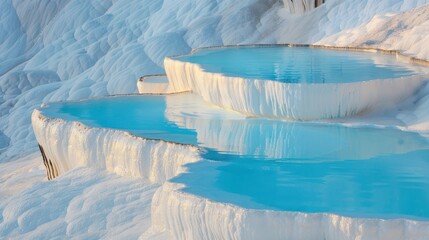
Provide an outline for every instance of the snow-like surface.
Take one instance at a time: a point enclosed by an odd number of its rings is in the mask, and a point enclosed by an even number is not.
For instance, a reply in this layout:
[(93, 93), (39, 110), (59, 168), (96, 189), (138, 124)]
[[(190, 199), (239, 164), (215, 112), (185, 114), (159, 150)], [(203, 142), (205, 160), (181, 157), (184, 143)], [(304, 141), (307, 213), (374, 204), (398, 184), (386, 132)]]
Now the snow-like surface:
[(429, 4), (428, 5), (399, 14), (387, 13), (374, 16), (370, 21), (355, 28), (347, 29), (326, 38), (318, 42), (317, 44), (343, 46), (352, 46), (367, 47), (399, 50), (406, 54), (414, 56), (423, 59), (427, 59), (429, 55), (429, 49), (425, 45), (429, 39), (429, 20), (427, 16), (429, 15)]
[(274, 81), (249, 79), (242, 77), (234, 77), (226, 76), (222, 73), (214, 73), (205, 71), (200, 65), (178, 59), (166, 58), (164, 64), (168, 78), (170, 91), (174, 92), (191, 91), (199, 95), (205, 100), (220, 107), (237, 111), (249, 115), (256, 115), (277, 118), (282, 118), (298, 120), (312, 120), (345, 117), (359, 114), (365, 111), (372, 111), (393, 106), (410, 96), (428, 79), (429, 75), (423, 75), (393, 79), (381, 79), (361, 82), (332, 84), (315, 84), (285, 83)]
[(250, 35), (258, 35), (257, 26), (261, 17), (270, 9), (277, 9), (284, 6), (276, 0), (262, 1), (251, 0), (238, 3), (233, 0), (225, 0), (218, 4), (215, 0), (193, 1), (158, 0), (82, 1), (20, 1), (5, 0), (0, 3), (1, 14), (0, 21), (0, 53), (0, 129), (10, 140), (10, 146), (1, 156), (2, 161), (37, 150), (30, 124), (31, 111), (43, 102), (81, 99), (96, 96), (137, 92), (135, 80), (143, 75), (163, 73), (162, 63), (165, 56), (185, 53), (196, 47), (240, 43), (246, 41)]
[[(289, 16), (287, 9), (281, 9), (277, 12), (280, 18), (275, 18), (271, 15), (264, 15), (261, 21), (262, 25), (261, 30), (267, 30), (263, 33), (269, 38), (275, 38), (278, 43), (315, 43), (323, 40), (340, 32), (355, 28), (367, 23), (373, 18), (385, 15), (397, 15), (403, 12), (429, 3), (427, 0), (367, 0), (363, 1), (345, 0), (330, 0), (310, 13), (305, 14), (300, 17)], [(269, 31), (269, 25), (277, 30), (274, 33)], [(382, 32), (389, 33), (389, 29), (382, 29)], [(421, 34), (415, 31), (413, 35), (418, 36)], [(361, 32), (364, 39), (366, 32), (362, 32)], [(422, 49), (424, 42), (419, 42)], [(414, 38), (410, 34), (408, 38)], [(426, 54), (424, 58), (429, 58)], [(408, 43), (412, 45), (413, 41)], [(377, 27), (376, 23), (373, 27)]]
[[(351, 40), (358, 46), (373, 39), (371, 46), (396, 49), (429, 60), (427, 30), (428, 0), (331, 0), (316, 9), (301, 16), (292, 16), (281, 1), (251, 0), (242, 1), (188, 0), (178, 1), (172, 0), (58, 1), (6, 0), (0, 2), (0, 116), (0, 162), (7, 162), (35, 151), (37, 147), (31, 126), (31, 111), (43, 102), (76, 99), (119, 93), (136, 92), (135, 80), (142, 75), (162, 73), (162, 61), (165, 56), (186, 53), (192, 48), (214, 45), (246, 43), (317, 43), (337, 45), (349, 44)], [(79, 219), (68, 236), (80, 236), (84, 238), (120, 238), (129, 232), (132, 239), (142, 233), (150, 220), (145, 207), (152, 199), (150, 187), (141, 190), (131, 181), (97, 171), (76, 169), (51, 182), (44, 181), (42, 159), (33, 154), (26, 159), (0, 164), (1, 187), (0, 194), (0, 238), (34, 239), (37, 233), (44, 238), (51, 236), (64, 236), (71, 214)], [(406, 107), (379, 117), (384, 121), (400, 125), (404, 129), (426, 133), (429, 129), (429, 87), (424, 87)], [(138, 207), (127, 208), (127, 204), (122, 205), (125, 213), (111, 216), (117, 220), (106, 225), (105, 216), (115, 208), (113, 204), (95, 204), (103, 199), (93, 197), (99, 192), (84, 194), (96, 188), (101, 189), (107, 194), (106, 201), (115, 202), (128, 191), (140, 191), (140, 199), (135, 200)], [(21, 225), (46, 215), (47, 210), (37, 215), (41, 205), (50, 207), (58, 212), (58, 224), (45, 224), (49, 219), (44, 217), (32, 227)], [(71, 204), (71, 195), (91, 206), (84, 211)], [(373, 124), (374, 118), (351, 119), (350, 124)], [(55, 193), (62, 201), (45, 197), (50, 193)], [(111, 179), (117, 179), (123, 185), (113, 185)], [(115, 192), (115, 186), (125, 192)], [(420, 6), (413, 12), (406, 12)]]
[(110, 239), (114, 238), (129, 239), (136, 239), (150, 227), (151, 203), (152, 197), (159, 185), (151, 183), (146, 180), (123, 177), (88, 168), (77, 168), (67, 173), (63, 177), (48, 182), (45, 177), (45, 171), (40, 154), (36, 153), (9, 163), (0, 163), (0, 239), (61, 239), (68, 238), (91, 239)]

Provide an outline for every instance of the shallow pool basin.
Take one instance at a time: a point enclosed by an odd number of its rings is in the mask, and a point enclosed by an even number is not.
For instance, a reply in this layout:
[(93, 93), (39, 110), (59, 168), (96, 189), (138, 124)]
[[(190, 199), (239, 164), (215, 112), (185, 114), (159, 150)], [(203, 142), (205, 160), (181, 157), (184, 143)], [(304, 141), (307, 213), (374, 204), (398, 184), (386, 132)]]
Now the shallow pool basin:
[(391, 219), (403, 218), (424, 221), (429, 221), (429, 144), (427, 139), (418, 134), (387, 128), (358, 127), (354, 128), (331, 124), (302, 123), (260, 118), (248, 118), (242, 114), (213, 107), (202, 100), (198, 95), (189, 93), (164, 96), (137, 96), (115, 97), (79, 102), (50, 104), (40, 112), (47, 117), (81, 122), (92, 128), (109, 128), (123, 130), (147, 139), (155, 139), (198, 147), (201, 160), (186, 165), (187, 171), (173, 178), (170, 182), (182, 185), (181, 191), (216, 202), (228, 203), (248, 209), (270, 210), (306, 213), (329, 213), (358, 218)]
[(248, 115), (257, 115), (275, 118), (282, 118), (298, 120), (308, 120), (344, 117), (358, 114), (364, 111), (371, 111), (391, 107), (408, 97), (428, 79), (428, 68), (398, 60), (395, 55), (364, 51), (344, 51), (324, 49), (313, 46), (306, 47), (280, 46), (243, 46), (239, 47), (226, 47), (203, 49), (197, 50), (187, 55), (166, 58), (164, 63), (169, 82), (169, 88), (171, 92), (193, 91), (207, 101), (221, 107), (235, 110)]

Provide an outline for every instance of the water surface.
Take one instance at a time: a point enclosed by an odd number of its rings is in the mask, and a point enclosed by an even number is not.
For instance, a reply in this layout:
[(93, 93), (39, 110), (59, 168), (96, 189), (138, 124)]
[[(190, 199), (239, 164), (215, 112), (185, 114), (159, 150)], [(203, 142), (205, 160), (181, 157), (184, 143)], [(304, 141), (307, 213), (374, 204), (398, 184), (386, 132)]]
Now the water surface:
[(206, 72), (219, 73), (228, 76), (240, 77), (253, 79), (270, 80), (278, 81), (288, 83), (338, 83), (359, 82), (377, 79), (390, 79), (426, 73), (428, 72), (427, 68), (407, 63), (400, 62), (396, 60), (396, 56), (378, 53), (365, 52), (343, 51), (303, 47), (239, 47), (206, 49), (200, 50), (190, 55), (176, 57), (173, 59), (199, 64)]

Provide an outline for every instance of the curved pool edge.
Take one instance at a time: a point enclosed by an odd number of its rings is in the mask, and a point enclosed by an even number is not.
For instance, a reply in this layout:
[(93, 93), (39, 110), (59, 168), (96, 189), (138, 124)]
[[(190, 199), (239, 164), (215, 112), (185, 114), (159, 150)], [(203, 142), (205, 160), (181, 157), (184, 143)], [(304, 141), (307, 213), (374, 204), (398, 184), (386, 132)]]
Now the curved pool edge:
[(263, 210), (247, 209), (231, 204), (217, 202), (181, 191), (182, 185), (167, 182), (155, 193), (152, 203), (152, 227), (168, 232), (170, 236), (176, 239), (316, 239), (426, 239), (429, 235), (429, 222), (401, 219), (352, 218), (330, 213), (311, 213)]
[[(171, 178), (184, 171), (184, 164), (199, 161), (198, 148), (191, 145), (142, 138), (125, 131), (102, 128), (92, 128), (87, 126), (80, 122), (74, 121), (68, 121), (63, 119), (46, 117), (41, 111), (36, 109), (32, 114), (32, 124), (36, 139), (39, 145), (47, 168), (47, 174), (49, 179), (54, 178), (76, 167), (85, 166), (108, 170), (121, 176), (137, 177), (144, 178), (154, 183), (162, 183)], [(46, 165), (47, 161), (50, 165)]]
[(194, 53), (202, 50), (211, 49), (228, 48), (247, 47), (301, 47), (316, 48), (332, 50), (345, 51), (368, 52), (387, 54), (391, 55), (395, 55), (402, 60), (406, 60), (410, 63), (415, 63), (424, 66), (429, 66), (429, 60), (422, 59), (406, 54), (399, 50), (391, 50), (379, 48), (364, 47), (342, 46), (325, 45), (315, 44), (307, 44), (285, 43), (280, 43), (278, 44), (246, 44), (226, 45), (212, 46), (197, 48), (192, 49), (190, 53), (180, 54), (167, 57), (170, 58), (175, 58), (190, 55)]
[[(164, 63), (166, 73), (168, 78), (170, 91), (192, 91), (201, 96), (204, 100), (220, 107), (237, 111), (244, 114), (303, 121), (347, 117), (359, 114), (363, 112), (389, 108), (410, 96), (425, 82), (429, 80), (429, 74), (417, 75), (392, 79), (378, 79), (361, 82), (332, 84), (305, 84), (285, 83), (274, 81), (225, 76), (220, 73), (205, 72), (199, 65), (174, 59), (179, 56), (165, 58)], [(190, 53), (181, 56), (190, 55), (198, 51), (206, 49), (240, 47), (304, 47), (354, 51), (375, 51), (392, 54), (400, 54), (396, 51), (362, 48), (352, 48), (320, 46), (321, 45), (268, 44), (270, 45), (241, 45), (195, 49)], [(422, 61), (429, 66), (429, 62), (409, 57), (409, 61), (418, 63)]]
[(174, 238), (181, 239), (268, 239), (348, 239), (352, 238), (387, 239), (423, 239), (429, 235), (429, 222), (424, 222), (402, 219), (385, 220), (344, 217), (336, 214), (291, 212), (281, 211), (247, 209), (235, 205), (217, 202), (182, 191), (183, 185), (167, 181), (179, 174), (187, 171), (186, 164), (203, 160), (198, 154), (198, 148), (192, 145), (187, 145), (159, 140), (151, 140), (135, 136), (125, 131), (101, 128), (93, 128), (76, 121), (68, 121), (63, 119), (46, 117), (41, 111), (36, 109), (32, 115), (33, 128), (38, 142), (49, 159), (56, 165), (59, 175), (79, 166), (87, 166), (106, 170), (122, 176), (140, 177), (162, 185), (155, 193), (152, 203), (152, 233), (164, 231)]

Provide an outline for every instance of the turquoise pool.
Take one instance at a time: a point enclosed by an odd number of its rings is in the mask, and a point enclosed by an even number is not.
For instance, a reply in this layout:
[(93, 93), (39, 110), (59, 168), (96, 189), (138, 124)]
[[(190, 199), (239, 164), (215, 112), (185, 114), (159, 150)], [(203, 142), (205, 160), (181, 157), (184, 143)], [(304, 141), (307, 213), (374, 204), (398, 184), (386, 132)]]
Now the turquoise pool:
[(288, 83), (338, 83), (359, 82), (377, 79), (391, 79), (421, 74), (428, 71), (419, 66), (397, 61), (396, 56), (384, 54), (367, 52), (339, 51), (316, 48), (300, 47), (288, 47), (279, 46), (275, 47), (240, 47), (205, 49), (199, 50), (191, 54), (172, 58), (176, 60), (198, 64), (207, 72), (218, 73), (228, 76), (240, 77), (250, 79), (273, 80)]
[(42, 113), (49, 117), (80, 121), (89, 126), (124, 130), (143, 137), (199, 146), (204, 161), (188, 164), (189, 172), (176, 177), (171, 181), (185, 184), (184, 191), (216, 201), (230, 203), (247, 208), (316, 213), (334, 213), (348, 216), (390, 219), (401, 218), (429, 220), (429, 143), (427, 139), (418, 134), (387, 128), (383, 129), (368, 127), (351, 128), (339, 125), (291, 122), (258, 118), (247, 118), (240, 114), (213, 107), (203, 102), (196, 94), (178, 94), (166, 96), (135, 96), (113, 97), (79, 102), (51, 104), (42, 109)]

